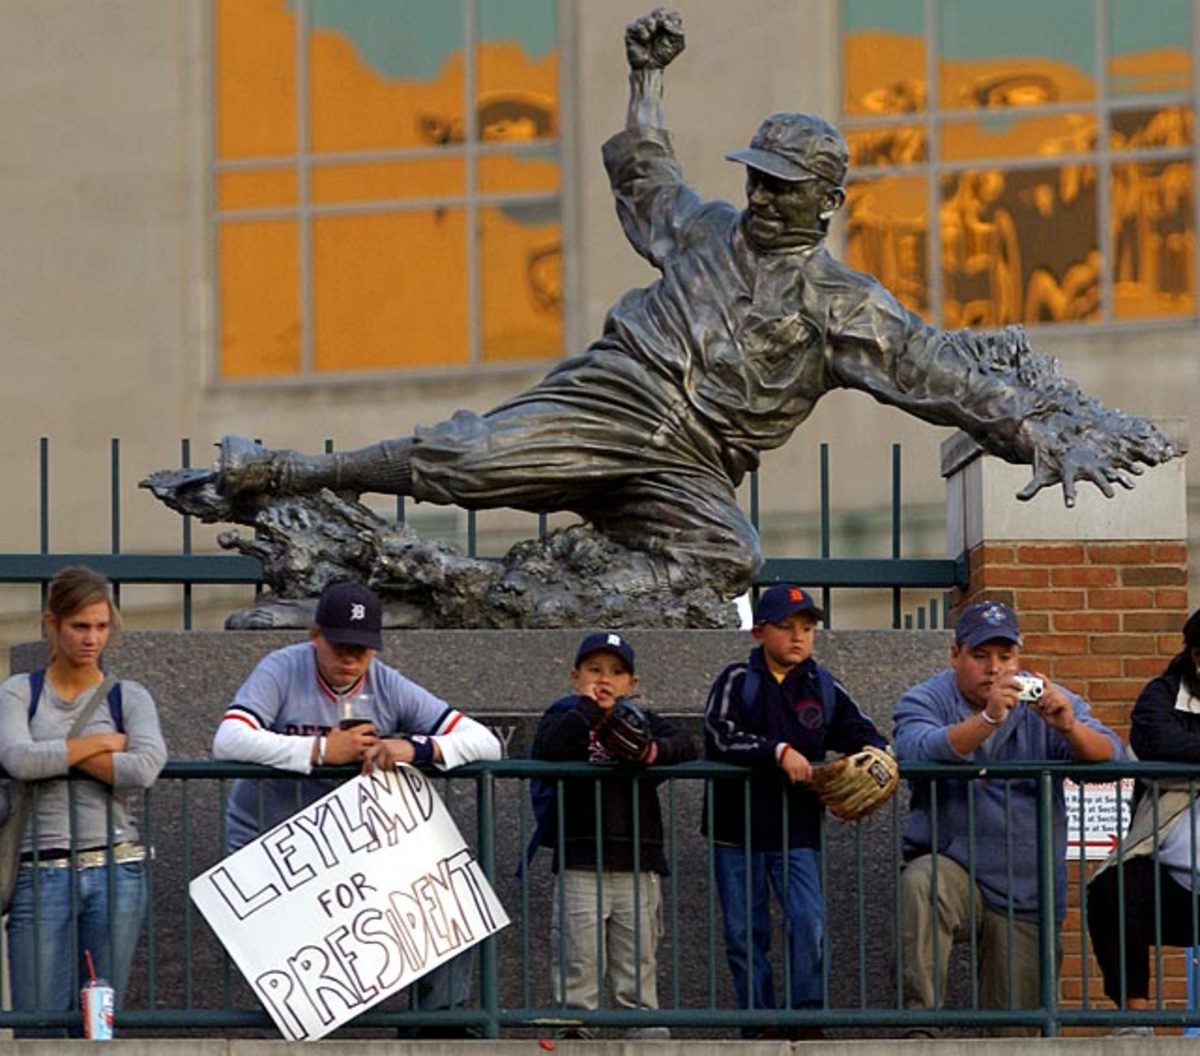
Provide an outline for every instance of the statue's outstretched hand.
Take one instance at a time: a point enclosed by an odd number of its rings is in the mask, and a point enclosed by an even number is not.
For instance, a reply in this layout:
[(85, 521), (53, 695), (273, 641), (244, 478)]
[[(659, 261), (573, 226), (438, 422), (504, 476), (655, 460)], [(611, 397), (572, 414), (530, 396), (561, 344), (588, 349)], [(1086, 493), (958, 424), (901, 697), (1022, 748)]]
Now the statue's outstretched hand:
[(625, 37), (627, 59), (631, 70), (666, 68), (685, 48), (682, 17), (676, 12), (658, 8), (627, 25)]
[(1132, 476), (1141, 475), (1143, 465), (1156, 466), (1179, 454), (1173, 445), (1147, 421), (1108, 410), (1084, 429), (1078, 421), (1059, 422), (1060, 415), (1051, 415), (1042, 422), (1034, 423), (1034, 441), (1033, 476), (1016, 497), (1024, 501), (1032, 498), (1043, 488), (1062, 483), (1065, 504), (1070, 508), (1076, 503), (1076, 481), (1091, 481), (1110, 499), (1114, 493), (1113, 483), (1130, 490), (1133, 486)]

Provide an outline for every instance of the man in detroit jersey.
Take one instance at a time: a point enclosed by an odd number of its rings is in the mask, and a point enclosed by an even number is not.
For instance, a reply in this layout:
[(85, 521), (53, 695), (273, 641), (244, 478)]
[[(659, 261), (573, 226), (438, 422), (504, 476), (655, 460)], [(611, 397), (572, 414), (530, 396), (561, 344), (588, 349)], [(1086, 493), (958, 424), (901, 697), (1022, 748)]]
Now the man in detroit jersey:
[[(236, 693), (214, 736), (213, 755), (216, 759), (258, 763), (308, 776), (314, 766), (358, 763), (366, 767), (408, 763), (432, 765), (443, 770), (502, 755), (499, 742), (490, 730), (375, 658), (381, 646), (382, 603), (376, 594), (361, 584), (340, 581), (326, 588), (318, 602), (310, 640), (281, 648), (264, 657)], [(233, 785), (226, 809), (229, 848), (238, 849), (333, 789), (337, 781), (311, 778), (303, 781), (238, 779)], [(423, 1010), (447, 1008), (465, 1003), (470, 987), (469, 962), (460, 956), (419, 980), (418, 999)]]

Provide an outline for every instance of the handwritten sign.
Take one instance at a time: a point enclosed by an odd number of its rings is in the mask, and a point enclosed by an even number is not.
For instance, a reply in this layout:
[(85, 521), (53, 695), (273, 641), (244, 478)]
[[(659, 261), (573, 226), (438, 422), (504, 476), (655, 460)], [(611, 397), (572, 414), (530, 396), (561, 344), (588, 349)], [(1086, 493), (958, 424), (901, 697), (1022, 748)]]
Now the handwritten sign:
[(510, 920), (442, 802), (426, 778), (410, 766), (355, 777), (192, 880), (189, 893), (281, 1031), (290, 1040), (317, 1039), (508, 924)]
[(1126, 831), (1130, 821), (1134, 778), (1121, 779), (1119, 794), (1117, 781), (1091, 782), (1081, 785), (1070, 779), (1064, 779), (1067, 825), (1067, 858), (1105, 859)]

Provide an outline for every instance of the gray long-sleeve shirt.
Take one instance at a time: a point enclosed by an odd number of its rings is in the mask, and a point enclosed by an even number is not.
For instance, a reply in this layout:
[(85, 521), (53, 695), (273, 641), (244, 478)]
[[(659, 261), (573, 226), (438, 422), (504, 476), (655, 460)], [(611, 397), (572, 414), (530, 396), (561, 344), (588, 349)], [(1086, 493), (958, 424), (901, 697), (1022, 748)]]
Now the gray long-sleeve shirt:
[[(36, 811), (22, 845), (24, 850), (32, 850), (35, 831), (39, 850), (71, 847), (71, 818), (74, 814), (75, 846), (81, 850), (108, 844), (108, 805), (112, 803), (113, 842), (135, 841), (139, 834), (130, 809), (131, 791), (151, 787), (168, 756), (154, 702), (147, 689), (136, 681), (121, 680), (123, 725), (127, 740), (126, 751), (113, 753), (113, 786), (94, 780), (67, 782), (67, 734), (80, 709), (85, 706), (99, 686), (81, 693), (70, 705), (58, 696), (47, 679), (33, 719), (29, 719), (30, 683), (28, 674), (17, 674), (0, 685), (0, 765), (11, 777), (36, 784)], [(80, 735), (118, 732), (106, 699), (97, 706)]]

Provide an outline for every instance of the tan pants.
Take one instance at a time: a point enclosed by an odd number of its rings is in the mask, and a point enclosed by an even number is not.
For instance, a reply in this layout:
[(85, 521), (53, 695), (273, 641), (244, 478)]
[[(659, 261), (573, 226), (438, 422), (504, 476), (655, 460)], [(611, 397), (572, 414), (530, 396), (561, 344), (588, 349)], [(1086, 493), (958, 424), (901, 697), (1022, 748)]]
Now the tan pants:
[[(900, 888), (905, 1007), (929, 1010), (945, 1003), (949, 955), (953, 941), (969, 941), (973, 900), (979, 997), (979, 1008), (1029, 1008), (1041, 1005), (1038, 936), (1038, 923), (1014, 919), (1011, 924), (1006, 914), (987, 907), (978, 888), (972, 889), (967, 871), (953, 859), (937, 856), (937, 917), (933, 911), (933, 856), (925, 855), (908, 862), (901, 875)], [(937, 936), (937, 964), (934, 963), (934, 932)], [(1056, 936), (1057, 957), (1061, 961), (1061, 949)], [(935, 971), (939, 1001), (935, 1004)]]
[(661, 878), (654, 872), (637, 873), (638, 889), (635, 903), (633, 872), (603, 872), (601, 902), (597, 900), (597, 875), (595, 870), (566, 870), (563, 876), (561, 904), (558, 877), (555, 881), (551, 928), (551, 963), (552, 985), (556, 1004), (585, 1009), (597, 1009), (606, 971), (611, 983), (616, 1008), (657, 1008), (657, 948), (662, 928)]

